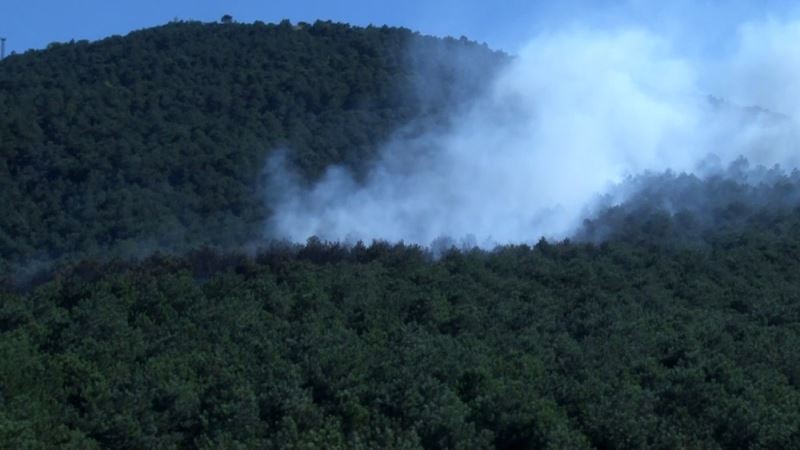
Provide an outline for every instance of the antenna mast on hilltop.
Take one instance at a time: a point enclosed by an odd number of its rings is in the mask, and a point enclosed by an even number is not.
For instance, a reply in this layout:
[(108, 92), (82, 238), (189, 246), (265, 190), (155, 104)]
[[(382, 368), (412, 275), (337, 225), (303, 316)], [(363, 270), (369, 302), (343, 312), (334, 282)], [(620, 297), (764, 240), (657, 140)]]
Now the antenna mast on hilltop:
[(5, 46), (6, 38), (4, 37), (0, 37), (0, 60), (1, 60), (5, 58)]

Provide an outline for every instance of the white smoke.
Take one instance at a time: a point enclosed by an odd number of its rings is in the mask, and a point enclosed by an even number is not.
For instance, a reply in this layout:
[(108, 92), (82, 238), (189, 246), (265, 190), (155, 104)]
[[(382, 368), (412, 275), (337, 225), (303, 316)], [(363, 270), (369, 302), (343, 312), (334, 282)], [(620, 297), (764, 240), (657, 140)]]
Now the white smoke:
[[(592, 200), (626, 177), (646, 171), (696, 171), (708, 154), (715, 154), (724, 165), (743, 155), (754, 164), (797, 166), (797, 131), (791, 116), (800, 113), (800, 54), (794, 47), (800, 40), (800, 24), (769, 22), (742, 26), (732, 53), (703, 61), (685, 55), (669, 40), (643, 29), (597, 30), (576, 28), (539, 36), (524, 47), (488, 90), (469, 110), (460, 112), (447, 130), (388, 143), (367, 178), (360, 184), (342, 167), (332, 167), (316, 185), (304, 190), (287, 175), (282, 162), (273, 160), (271, 174), (279, 194), (270, 226), (271, 234), (302, 242), (314, 235), (327, 240), (399, 240), (427, 245), (441, 236), (466, 237), (483, 246), (567, 236), (581, 220)], [(709, 101), (708, 94), (731, 100), (726, 102)], [(743, 107), (755, 104), (775, 113)]]

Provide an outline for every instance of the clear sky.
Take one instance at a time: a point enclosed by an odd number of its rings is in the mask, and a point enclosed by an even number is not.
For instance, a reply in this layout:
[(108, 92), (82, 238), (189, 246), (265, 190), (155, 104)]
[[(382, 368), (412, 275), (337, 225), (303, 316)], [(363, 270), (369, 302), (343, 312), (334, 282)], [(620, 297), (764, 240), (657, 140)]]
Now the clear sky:
[(602, 0), (408, 0), (398, 1), (376, 0), (115, 0), (6, 0), (0, 4), (0, 36), (7, 38), (7, 53), (13, 50), (21, 52), (31, 48), (42, 48), (51, 42), (84, 39), (94, 40), (115, 34), (126, 34), (133, 30), (163, 24), (173, 19), (213, 21), (228, 13), (240, 22), (289, 20), (312, 22), (317, 19), (340, 21), (358, 25), (390, 25), (403, 26), (428, 34), (462, 36), (514, 53), (531, 35), (570, 24), (597, 25), (621, 24), (651, 27), (663, 32), (686, 36), (703, 35), (699, 51), (721, 47), (740, 23), (747, 20), (758, 20), (768, 16), (779, 18), (794, 14), (793, 2), (776, 0), (744, 1), (675, 0), (671, 1), (631, 0), (618, 1)]

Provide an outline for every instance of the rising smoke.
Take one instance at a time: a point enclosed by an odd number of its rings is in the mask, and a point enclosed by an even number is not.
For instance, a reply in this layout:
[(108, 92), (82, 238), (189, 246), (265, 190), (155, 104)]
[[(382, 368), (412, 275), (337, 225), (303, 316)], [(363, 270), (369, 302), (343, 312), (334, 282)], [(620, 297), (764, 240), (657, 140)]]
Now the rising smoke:
[(710, 57), (687, 56), (675, 42), (645, 29), (600, 30), (576, 27), (535, 37), (495, 79), (485, 94), (471, 102), (472, 107), (455, 113), (448, 128), (410, 138), (399, 138), (387, 143), (366, 179), (359, 182), (343, 167), (332, 167), (318, 183), (304, 188), (278, 156), (269, 163), (275, 192), (280, 192), (269, 228), (270, 234), (302, 242), (312, 235), (328, 240), (349, 241), (379, 239), (410, 242), (426, 245), (443, 236), (466, 239), (481, 246), (536, 241), (541, 237), (562, 238), (574, 232), (599, 196), (613, 192), (618, 202), (625, 201), (624, 181), (637, 174), (669, 170), (703, 175), (710, 153), (723, 166), (743, 157), (755, 165), (798, 167), (797, 144), (799, 135), (793, 117), (800, 117), (800, 55), (793, 47), (800, 39), (800, 24), (769, 21), (741, 26), (730, 51)]

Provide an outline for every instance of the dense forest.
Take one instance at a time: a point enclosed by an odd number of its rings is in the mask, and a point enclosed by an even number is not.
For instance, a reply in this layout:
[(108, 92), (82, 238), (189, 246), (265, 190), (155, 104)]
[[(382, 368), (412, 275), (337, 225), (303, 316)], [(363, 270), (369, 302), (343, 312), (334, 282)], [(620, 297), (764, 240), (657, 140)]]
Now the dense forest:
[[(761, 166), (751, 167), (746, 159), (740, 158), (727, 167), (716, 166), (704, 176), (672, 172), (643, 174), (629, 178), (617, 186), (616, 190), (599, 199), (573, 237), (577, 240), (598, 243), (608, 240), (622, 240), (630, 243), (645, 242), (656, 242), (665, 247), (704, 248), (720, 236), (740, 233), (748, 227), (760, 226), (779, 232), (776, 228), (783, 218), (796, 212), (800, 206), (800, 170), (787, 172), (779, 166), (768, 168)], [(616, 200), (622, 194), (623, 202)]]
[(466, 40), (428, 38), (404, 29), (384, 27), (357, 28), (328, 22), (294, 25), (286, 21), (279, 24), (256, 24), (178, 22), (96, 42), (53, 43), (47, 49), (8, 57), (0, 65), (0, 204), (15, 206), (0, 218), (0, 268), (32, 261), (56, 261), (101, 255), (138, 256), (156, 249), (184, 251), (204, 244), (227, 248), (260, 237), (269, 209), (264, 192), (268, 184), (263, 178), (267, 157), (278, 148), (287, 151), (290, 163), (306, 180), (315, 180), (330, 164), (341, 164), (358, 172), (368, 166), (380, 144), (400, 128), (411, 134), (414, 126), (432, 126), (463, 99), (462, 91), (477, 92), (508, 57)]
[(279, 148), (306, 182), (313, 182), (333, 163), (360, 173), (367, 169), (381, 143), (396, 133), (414, 133), (446, 123), (449, 111), (465, 106), (463, 93), (479, 91), (509, 57), (467, 40), (426, 37), (405, 29), (334, 24), (243, 24), (180, 22), (97, 41), (56, 44), (0, 61), (0, 319), (0, 448), (126, 448), (205, 449), (228, 448), (789, 449), (800, 446), (800, 172), (749, 166), (744, 159), (699, 176), (666, 172), (634, 176), (607, 197), (600, 199), (571, 239), (479, 249), (378, 242), (347, 245), (310, 238), (304, 245), (268, 239), (262, 227), (270, 212), (263, 169), (267, 157)]
[(275, 244), (253, 256), (202, 249), (180, 258), (157, 254), (137, 263), (121, 261), (108, 265), (84, 261), (29, 293), (3, 293), (0, 311), (0, 440), (5, 448), (528, 448), (668, 449), (685, 448), (799, 448), (800, 436), (800, 213), (794, 212), (765, 228), (759, 224), (712, 240), (702, 249), (663, 247), (655, 237), (651, 242), (608, 241), (600, 245), (563, 242), (501, 247), (492, 252), (452, 250), (436, 261), (422, 248), (379, 242), (347, 248), (311, 239), (306, 245)]

